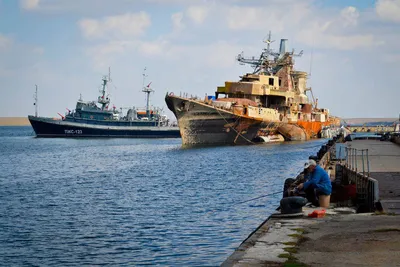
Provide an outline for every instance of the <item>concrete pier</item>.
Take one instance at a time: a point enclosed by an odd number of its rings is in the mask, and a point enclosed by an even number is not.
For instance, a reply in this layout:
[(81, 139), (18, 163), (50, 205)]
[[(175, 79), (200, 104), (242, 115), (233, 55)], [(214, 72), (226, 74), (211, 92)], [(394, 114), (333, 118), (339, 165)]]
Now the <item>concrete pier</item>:
[[(354, 148), (360, 151), (368, 149), (369, 171), (369, 176), (377, 180), (379, 184), (379, 197), (385, 211), (390, 212), (400, 213), (400, 145), (390, 142), (375, 140), (356, 140), (346, 143), (347, 147)], [(357, 158), (357, 171), (362, 172), (367, 169), (366, 162), (364, 162), (364, 169), (362, 168), (363, 164), (363, 159), (360, 157)]]
[[(324, 218), (312, 218), (308, 216), (313, 210), (321, 210), (321, 208), (303, 208), (303, 213), (296, 217), (283, 217), (278, 213), (273, 215), (257, 228), (221, 266), (234, 266), (238, 267), (251, 266), (400, 266), (400, 215), (395, 215), (400, 199), (400, 145), (388, 141), (370, 140), (355, 140), (345, 143), (347, 147), (359, 149), (368, 149), (369, 169), (369, 177), (378, 181), (379, 193), (379, 199), (383, 206), (385, 212), (356, 213), (356, 207), (339, 207), (331, 202), (331, 208), (327, 209)], [(361, 158), (357, 158), (357, 167), (362, 165)], [(364, 171), (360, 166), (356, 172)], [(330, 166), (336, 162), (332, 159)]]

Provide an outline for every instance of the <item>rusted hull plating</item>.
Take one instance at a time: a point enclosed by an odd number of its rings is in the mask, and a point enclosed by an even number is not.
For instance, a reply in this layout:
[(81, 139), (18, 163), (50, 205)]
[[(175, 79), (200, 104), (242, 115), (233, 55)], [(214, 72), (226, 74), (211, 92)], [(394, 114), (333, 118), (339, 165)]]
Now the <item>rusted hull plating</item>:
[(266, 123), (262, 121), (236, 115), (231, 112), (192, 100), (171, 95), (167, 95), (165, 100), (168, 107), (175, 115), (177, 119), (182, 139), (182, 144), (190, 146), (199, 145), (238, 145), (253, 144), (252, 140), (256, 137), (260, 128), (265, 127)]
[(278, 127), (278, 132), (284, 136), (285, 140), (294, 141), (303, 141), (316, 138), (319, 138), (323, 127), (325, 126), (336, 125), (336, 122), (332, 121), (321, 122), (313, 121), (312, 122), (308, 121), (297, 121), (296, 123), (290, 124), (283, 124)]
[(297, 124), (306, 132), (307, 138), (308, 139), (319, 138), (323, 127), (325, 126), (329, 126), (330, 124), (330, 122), (329, 121), (323, 122), (318, 122), (298, 121)]
[(283, 124), (278, 127), (278, 132), (282, 135), (284, 136), (285, 140), (290, 141), (301, 141), (308, 140), (307, 134), (305, 130), (297, 125), (295, 124)]

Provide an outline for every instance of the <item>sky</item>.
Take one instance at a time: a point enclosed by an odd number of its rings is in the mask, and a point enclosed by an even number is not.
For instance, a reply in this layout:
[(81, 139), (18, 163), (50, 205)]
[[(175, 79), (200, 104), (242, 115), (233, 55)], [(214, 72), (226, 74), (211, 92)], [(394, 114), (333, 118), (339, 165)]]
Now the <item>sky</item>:
[(271, 30), (273, 40), (272, 47), (278, 50), (280, 39), (288, 39), (289, 50), (304, 51), (302, 57), (296, 57), (295, 69), (309, 72), (308, 84), (318, 101), (318, 106), (328, 108), (332, 114), (344, 118), (397, 118), (400, 110), (400, 0), (113, 0), (0, 0), (0, 87), (2, 98), (0, 109), (0, 117), (25, 116), (34, 113), (34, 91), (37, 84), (39, 115), (55, 117), (69, 109), (74, 109), (79, 96), (88, 101), (97, 99), (103, 75), (108, 75), (110, 67), (112, 81), (109, 87), (112, 103), (117, 107), (145, 107), (145, 94), (141, 92), (143, 84), (151, 83), (153, 91), (149, 99), (152, 105), (164, 108), (168, 116), (173, 116), (166, 107), (164, 97), (167, 92), (184, 93), (200, 96), (213, 95), (217, 87), (223, 85), (225, 81), (237, 81), (240, 75), (252, 71), (251, 66), (241, 65), (235, 59), (242, 51), (246, 57), (259, 56), (265, 45), (264, 41)]

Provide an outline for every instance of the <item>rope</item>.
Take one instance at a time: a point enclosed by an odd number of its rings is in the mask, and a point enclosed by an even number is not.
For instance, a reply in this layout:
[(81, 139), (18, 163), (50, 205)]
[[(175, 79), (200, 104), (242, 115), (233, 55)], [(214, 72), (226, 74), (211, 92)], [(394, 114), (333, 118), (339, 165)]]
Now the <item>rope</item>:
[[(237, 133), (237, 135), (235, 139), (234, 143), (236, 143), (236, 141), (239, 135), (244, 139), (250, 143), (252, 144), (256, 144), (255, 143), (248, 139), (239, 132), (234, 128), (231, 126), (229, 127)], [(219, 114), (224, 120), (228, 125), (230, 124), (222, 115), (217, 107), (215, 107), (215, 108)], [(239, 116), (235, 123), (239, 121), (240, 119), (240, 118)]]

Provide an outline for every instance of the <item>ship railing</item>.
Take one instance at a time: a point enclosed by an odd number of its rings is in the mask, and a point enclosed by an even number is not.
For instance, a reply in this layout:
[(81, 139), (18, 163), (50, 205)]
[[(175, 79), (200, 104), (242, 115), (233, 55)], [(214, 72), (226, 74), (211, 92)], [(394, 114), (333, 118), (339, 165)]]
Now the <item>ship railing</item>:
[(182, 92), (184, 93), (180, 92), (179, 96), (183, 98), (186, 98), (192, 100), (201, 100), (203, 99), (197, 96), (198, 95), (193, 95), (188, 93)]

